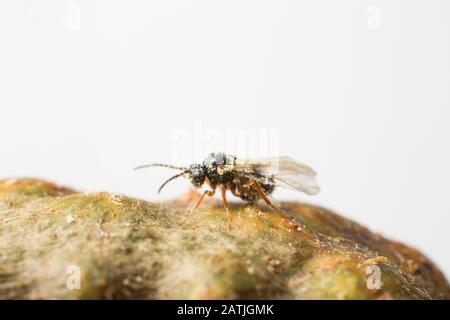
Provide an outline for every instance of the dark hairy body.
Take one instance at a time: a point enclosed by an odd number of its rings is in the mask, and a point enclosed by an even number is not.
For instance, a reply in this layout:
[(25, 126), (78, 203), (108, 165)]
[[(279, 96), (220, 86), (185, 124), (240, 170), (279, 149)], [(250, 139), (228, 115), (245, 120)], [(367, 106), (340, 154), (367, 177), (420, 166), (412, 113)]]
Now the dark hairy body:
[(194, 208), (190, 211), (184, 223), (191, 217), (193, 213), (200, 205), (206, 196), (213, 196), (219, 187), (227, 214), (229, 227), (231, 224), (226, 195), (227, 191), (247, 202), (254, 204), (259, 200), (263, 200), (268, 206), (278, 211), (281, 211), (273, 205), (269, 199), (270, 194), (274, 191), (275, 187), (281, 187), (305, 193), (309, 195), (315, 195), (319, 193), (320, 189), (315, 178), (316, 172), (310, 167), (291, 158), (284, 156), (254, 159), (239, 159), (234, 156), (220, 152), (210, 153), (203, 162), (190, 165), (189, 167), (179, 167), (163, 164), (151, 164), (138, 167), (141, 168), (155, 166), (166, 167), (182, 171), (163, 182), (158, 192), (167, 185), (170, 181), (182, 176), (188, 179), (197, 188), (202, 187), (205, 183), (210, 186), (211, 190), (204, 191)]
[(200, 205), (206, 196), (213, 196), (217, 188), (220, 187), (221, 194), (223, 201), (226, 210), (230, 228), (230, 221), (226, 191), (230, 191), (233, 195), (251, 203), (255, 203), (260, 199), (264, 200), (268, 205), (275, 208), (267, 197), (274, 191), (275, 187), (274, 181), (269, 177), (265, 177), (265, 180), (262, 184), (251, 177), (262, 177), (255, 167), (248, 167), (245, 172), (237, 172), (234, 170), (237, 158), (223, 153), (212, 153), (204, 160), (202, 164), (195, 164), (190, 166), (190, 180), (193, 185), (199, 187), (206, 183), (210, 186), (211, 190), (206, 190), (202, 195), (195, 207), (191, 211), (183, 223), (191, 217), (193, 213)]
[(163, 183), (158, 192), (169, 182), (179, 177), (183, 176), (189, 179), (193, 186), (197, 188), (201, 187), (206, 183), (212, 189), (204, 191), (202, 195), (194, 207), (183, 222), (188, 221), (194, 212), (201, 204), (206, 196), (213, 196), (218, 188), (220, 188), (222, 199), (227, 213), (229, 229), (231, 225), (226, 194), (229, 190), (233, 195), (253, 204), (262, 199), (267, 205), (278, 210), (267, 197), (275, 190), (275, 181), (269, 176), (265, 176), (259, 172), (255, 166), (248, 166), (244, 169), (236, 170), (237, 158), (223, 153), (218, 152), (210, 154), (202, 163), (197, 164), (193, 164), (186, 168), (162, 164), (154, 164), (138, 167), (141, 168), (151, 166), (160, 166), (183, 170)]
[(275, 183), (268, 177), (264, 183), (259, 183), (249, 177), (251, 176), (260, 177), (262, 176), (255, 167), (248, 168), (248, 172), (237, 173), (233, 170), (236, 163), (236, 157), (227, 155), (223, 153), (212, 153), (205, 160), (202, 165), (206, 179), (206, 181), (214, 191), (217, 186), (225, 187), (226, 190), (230, 190), (233, 195), (240, 198), (245, 201), (253, 203), (260, 199), (261, 199), (261, 190), (265, 195), (269, 195), (275, 190)]

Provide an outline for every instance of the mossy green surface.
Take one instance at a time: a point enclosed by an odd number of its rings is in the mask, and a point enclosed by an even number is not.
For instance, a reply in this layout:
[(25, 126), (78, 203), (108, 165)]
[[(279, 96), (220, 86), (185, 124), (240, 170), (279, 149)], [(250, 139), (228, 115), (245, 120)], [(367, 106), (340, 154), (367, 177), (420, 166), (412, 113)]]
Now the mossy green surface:
[[(86, 194), (43, 181), (30, 179), (0, 181), (0, 299), (51, 299), (252, 299), (450, 299), (450, 288), (442, 273), (425, 257), (414, 249), (386, 239), (351, 221), (322, 208), (300, 203), (282, 203), (285, 214), (241, 204), (233, 204), (231, 208), (232, 230), (228, 230), (225, 212), (219, 202), (212, 200), (204, 205), (189, 222), (181, 226), (191, 199), (187, 197), (164, 203), (155, 203), (102, 192)], [(381, 289), (368, 287), (370, 266), (377, 266), (381, 272)], [(74, 266), (80, 273), (80, 289), (74, 288), (70, 283)]]

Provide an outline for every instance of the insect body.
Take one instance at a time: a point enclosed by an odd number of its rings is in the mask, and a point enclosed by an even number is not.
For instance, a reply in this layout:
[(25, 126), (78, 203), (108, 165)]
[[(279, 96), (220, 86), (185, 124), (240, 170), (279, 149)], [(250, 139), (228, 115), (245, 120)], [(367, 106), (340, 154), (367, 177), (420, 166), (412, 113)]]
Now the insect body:
[(316, 174), (313, 169), (306, 165), (297, 162), (287, 157), (282, 157), (266, 158), (251, 160), (241, 160), (233, 156), (222, 153), (212, 153), (200, 164), (193, 164), (188, 167), (176, 167), (171, 165), (159, 164), (151, 164), (138, 167), (136, 169), (155, 166), (167, 167), (180, 170), (181, 172), (173, 176), (164, 182), (159, 189), (158, 193), (171, 181), (182, 176), (188, 178), (193, 185), (198, 188), (202, 186), (206, 183), (210, 186), (211, 190), (206, 190), (183, 222), (184, 223), (191, 217), (193, 213), (200, 205), (206, 196), (213, 196), (219, 186), (227, 215), (229, 227), (230, 225), (230, 219), (226, 194), (229, 190), (233, 195), (246, 201), (252, 203), (262, 200), (271, 207), (278, 210), (268, 198), (277, 186), (283, 187), (303, 192), (310, 195), (318, 194), (320, 190), (315, 179)]

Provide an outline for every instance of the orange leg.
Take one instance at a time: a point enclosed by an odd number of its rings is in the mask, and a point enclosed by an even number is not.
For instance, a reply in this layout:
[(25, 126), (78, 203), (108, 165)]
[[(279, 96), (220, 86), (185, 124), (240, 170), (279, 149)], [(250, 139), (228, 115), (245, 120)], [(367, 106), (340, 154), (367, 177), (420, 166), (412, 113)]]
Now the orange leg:
[(221, 193), (225, 209), (227, 214), (228, 226), (228, 230), (231, 230), (231, 219), (228, 207), (228, 204), (226, 196), (226, 192), (227, 190), (225, 185), (222, 185), (221, 188)]
[(276, 207), (275, 207), (267, 197), (266, 195), (259, 184), (259, 183), (253, 180), (252, 181), (252, 185), (253, 183), (256, 187), (256, 191), (257, 191), (259, 195), (268, 206), (274, 209), (279, 212), (282, 212)]
[(232, 184), (229, 187), (230, 190), (233, 196), (238, 197), (240, 196), (238, 195), (236, 185)]
[(186, 218), (181, 224), (182, 225), (188, 221), (192, 216), (195, 211), (196, 210), (197, 210), (199, 206), (200, 206), (204, 199), (206, 195), (211, 196), (213, 196), (215, 193), (215, 189), (214, 189), (211, 191), (208, 190), (204, 191), (204, 192), (199, 200), (193, 209), (191, 210)]

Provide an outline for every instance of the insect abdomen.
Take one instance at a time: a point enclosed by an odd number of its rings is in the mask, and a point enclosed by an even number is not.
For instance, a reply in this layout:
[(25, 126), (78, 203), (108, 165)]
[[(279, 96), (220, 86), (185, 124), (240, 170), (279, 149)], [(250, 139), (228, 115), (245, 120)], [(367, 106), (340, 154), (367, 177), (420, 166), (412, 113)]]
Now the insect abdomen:
[[(258, 187), (251, 179), (245, 178), (239, 178), (235, 179), (231, 187), (236, 191), (236, 195), (243, 200), (254, 203), (261, 199), (260, 191)], [(269, 181), (259, 185), (263, 192), (267, 195), (271, 194), (274, 191), (275, 185)]]

